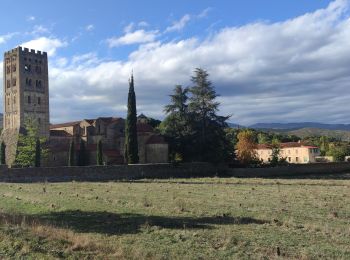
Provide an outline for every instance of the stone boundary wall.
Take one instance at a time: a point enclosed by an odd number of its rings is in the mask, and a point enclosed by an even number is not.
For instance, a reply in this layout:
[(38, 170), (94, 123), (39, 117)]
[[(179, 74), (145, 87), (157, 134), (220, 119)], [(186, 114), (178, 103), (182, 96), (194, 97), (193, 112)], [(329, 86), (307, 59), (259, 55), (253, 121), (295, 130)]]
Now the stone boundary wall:
[(231, 177), (262, 178), (277, 178), (302, 176), (307, 178), (309, 176), (318, 177), (334, 175), (341, 173), (350, 173), (350, 163), (332, 163), (318, 164), (296, 165), (291, 165), (283, 167), (267, 168), (234, 168), (220, 167), (205, 163), (187, 163), (175, 166), (171, 164), (150, 164), (107, 166), (62, 167), (34, 168), (11, 168), (9, 169), (5, 166), (0, 166), (0, 182), (46, 182), (85, 181), (102, 181), (129, 180), (147, 178), (151, 179), (160, 178), (166, 179), (173, 178), (206, 177), (212, 177), (216, 176)]
[(169, 164), (149, 164), (127, 165), (103, 166), (85, 166), (81, 167), (77, 166), (71, 167), (59, 167), (25, 168), (8, 168), (4, 167), (0, 168), (0, 182), (50, 182), (79, 181), (102, 181), (125, 180), (148, 178), (177, 178), (200, 177), (214, 176), (219, 174), (219, 168), (206, 163), (190, 163), (176, 166)]
[(260, 178), (268, 178), (277, 177), (281, 178), (286, 177), (298, 177), (302, 176), (307, 178), (309, 176), (315, 177), (319, 176), (321, 178), (325, 176), (330, 176), (339, 174), (344, 173), (350, 173), (350, 162), (340, 162), (338, 163), (327, 163), (305, 164), (295, 164), (286, 166), (267, 168), (240, 168), (228, 169), (226, 173), (229, 176), (233, 177)]

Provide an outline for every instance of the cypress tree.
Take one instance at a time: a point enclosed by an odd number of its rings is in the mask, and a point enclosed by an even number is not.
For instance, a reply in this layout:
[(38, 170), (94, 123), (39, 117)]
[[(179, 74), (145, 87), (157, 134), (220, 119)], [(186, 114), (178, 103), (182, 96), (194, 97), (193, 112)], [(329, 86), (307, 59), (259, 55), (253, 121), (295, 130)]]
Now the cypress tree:
[(41, 159), (41, 148), (40, 141), (37, 137), (36, 141), (35, 152), (35, 167), (40, 167)]
[(78, 160), (78, 165), (81, 166), (85, 166), (86, 162), (86, 157), (85, 144), (83, 140), (81, 138), (80, 145)]
[(69, 155), (68, 166), (74, 166), (75, 164), (75, 144), (73, 139), (70, 144), (69, 151)]
[(6, 146), (4, 142), (1, 142), (0, 149), (0, 163), (1, 165), (5, 165), (6, 163), (6, 156), (5, 149), (6, 151)]
[(128, 104), (128, 108), (125, 129), (125, 161), (129, 164), (135, 164), (139, 162), (138, 150), (137, 129), (137, 119), (136, 102), (136, 98), (134, 88), (134, 79), (132, 74), (129, 83)]
[(102, 146), (102, 142), (103, 141), (99, 140), (97, 146), (97, 157), (96, 159), (97, 165), (103, 165), (103, 159)]

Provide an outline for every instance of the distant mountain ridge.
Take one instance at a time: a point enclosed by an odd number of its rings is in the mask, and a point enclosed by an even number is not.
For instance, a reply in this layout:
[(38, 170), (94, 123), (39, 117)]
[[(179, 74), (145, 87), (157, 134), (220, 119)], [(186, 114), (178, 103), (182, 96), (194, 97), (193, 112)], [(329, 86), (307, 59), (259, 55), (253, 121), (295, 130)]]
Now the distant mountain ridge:
[(328, 124), (324, 123), (306, 122), (300, 122), (296, 123), (258, 123), (250, 126), (248, 127), (256, 129), (283, 130), (296, 130), (306, 128), (320, 129), (331, 130), (335, 130), (350, 131), (350, 124)]
[[(311, 136), (318, 136), (318, 137), (322, 136), (326, 136), (332, 138), (334, 138), (338, 140), (350, 142), (350, 131), (340, 130), (332, 130), (316, 128), (303, 128), (301, 129), (288, 131), (283, 133), (297, 136), (301, 138), (303, 138)], [(274, 131), (278, 132), (278, 129)]]
[(228, 123), (228, 126), (231, 128), (245, 128), (247, 127), (238, 124), (232, 123)]
[(295, 123), (258, 123), (248, 126), (248, 127), (232, 123), (229, 123), (229, 126), (233, 128), (250, 128), (267, 132), (272, 132), (281, 134), (294, 135), (303, 138), (311, 136), (326, 136), (331, 138), (335, 138), (339, 140), (346, 141), (350, 142), (350, 124), (331, 124), (312, 122), (299, 122)]

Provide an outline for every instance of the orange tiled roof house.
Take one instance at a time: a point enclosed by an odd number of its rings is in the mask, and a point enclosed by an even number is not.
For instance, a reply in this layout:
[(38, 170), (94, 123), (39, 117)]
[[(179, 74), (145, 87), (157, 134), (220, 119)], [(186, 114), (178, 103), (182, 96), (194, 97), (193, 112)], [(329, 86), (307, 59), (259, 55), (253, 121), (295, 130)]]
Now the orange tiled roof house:
[[(280, 151), (279, 158), (286, 158), (287, 162), (292, 163), (299, 164), (312, 163), (316, 163), (316, 157), (320, 156), (320, 152), (319, 148), (315, 146), (311, 146), (304, 144), (300, 142), (290, 142), (286, 143), (280, 143)], [(270, 162), (272, 158), (272, 146), (267, 144), (258, 144), (256, 151), (259, 159), (266, 163)]]

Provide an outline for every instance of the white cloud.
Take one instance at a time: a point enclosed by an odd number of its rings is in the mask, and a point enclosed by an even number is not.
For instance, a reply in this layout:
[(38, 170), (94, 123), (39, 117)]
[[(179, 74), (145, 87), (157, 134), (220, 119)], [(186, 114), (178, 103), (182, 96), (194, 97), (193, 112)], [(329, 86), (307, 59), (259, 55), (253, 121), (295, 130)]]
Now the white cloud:
[(68, 59), (64, 57), (60, 57), (54, 60), (54, 62), (56, 67), (63, 68), (67, 66), (68, 64)]
[[(161, 107), (169, 101), (168, 96), (175, 84), (190, 85), (189, 77), (195, 67), (202, 67), (208, 70), (220, 96), (222, 114), (235, 114), (231, 120), (243, 124), (273, 121), (318, 121), (339, 123), (348, 121), (350, 93), (348, 94), (350, 78), (348, 71), (350, 64), (350, 46), (347, 41), (350, 37), (350, 21), (347, 13), (344, 17), (345, 1), (335, 1), (327, 8), (279, 23), (268, 24), (264, 23), (255, 23), (239, 27), (225, 28), (203, 42), (195, 38), (166, 43), (154, 42), (141, 45), (138, 50), (132, 53), (127, 61), (98, 61), (96, 65), (92, 66), (81, 61), (79, 65), (65, 68), (51, 68), (52, 108), (53, 120), (60, 121), (105, 115), (125, 116), (125, 107), (128, 87), (127, 80), (132, 67), (134, 71), (139, 114), (143, 112), (151, 116), (162, 117), (163, 113)], [(89, 97), (80, 102), (79, 96)], [(68, 86), (71, 91), (65, 91)], [(91, 107), (95, 108), (92, 112)]]
[[(3, 60), (1, 60), (0, 63), (0, 71), (3, 71)], [(3, 73), (0, 73), (0, 82), (4, 81), (3, 80)], [(2, 91), (1, 92), (2, 94)]]
[(59, 48), (66, 47), (68, 43), (57, 38), (53, 38), (41, 37), (36, 39), (35, 39), (21, 44), (22, 47), (26, 47), (26, 48), (38, 50), (47, 52), (49, 56), (53, 56), (56, 54), (56, 50)]
[(149, 25), (146, 21), (142, 21), (138, 23), (138, 26), (141, 27), (148, 27)]
[(212, 8), (209, 7), (205, 9), (201, 11), (202, 12), (198, 14), (197, 17), (198, 18), (202, 19), (200, 18), (206, 18), (211, 10)]
[(137, 31), (127, 33), (121, 37), (115, 37), (107, 39), (107, 42), (110, 48), (119, 46), (123, 45), (127, 45), (141, 43), (153, 42), (156, 38), (158, 35), (158, 30), (146, 31), (142, 29), (140, 30), (135, 30)]
[(130, 23), (126, 26), (125, 26), (123, 30), (125, 32), (123, 33), (128, 33), (132, 32), (132, 31), (134, 28), (134, 23), (132, 22)]
[(18, 33), (14, 32), (16, 33), (9, 33), (4, 35), (0, 35), (0, 44), (4, 44), (5, 43), (16, 35), (18, 35)]
[(170, 26), (166, 28), (165, 32), (181, 31), (186, 25), (189, 21), (190, 21), (191, 17), (189, 14), (185, 14), (179, 21), (172, 22), (174, 23)]
[(89, 53), (86, 53), (81, 55), (77, 55), (73, 56), (72, 61), (71, 59), (72, 66), (80, 66), (80, 64), (83, 64), (85, 67), (90, 65), (97, 64), (101, 61), (98, 58), (96, 53), (92, 52)]
[[(160, 118), (164, 116), (162, 107), (170, 101), (168, 96), (175, 84), (191, 85), (190, 78), (194, 67), (201, 67), (208, 70), (211, 79), (221, 97), (221, 115), (233, 114), (232, 121), (243, 124), (248, 124), (257, 122), (316, 121), (336, 123), (349, 123), (350, 79), (349, 71), (350, 63), (350, 46), (348, 42), (350, 38), (350, 23), (349, 14), (345, 11), (348, 6), (346, 1), (337, 1), (330, 3), (328, 8), (319, 10), (296, 18), (276, 23), (255, 23), (242, 26), (225, 28), (203, 41), (195, 38), (166, 42), (150, 41), (140, 45), (138, 49), (129, 55), (127, 61), (111, 60), (100, 60), (93, 52), (66, 59), (52, 57), (50, 63), (50, 102), (52, 123), (101, 116), (125, 116), (129, 73), (134, 68), (138, 112)], [(123, 43), (135, 41), (124, 39)]]
[(89, 32), (94, 30), (95, 28), (96, 27), (92, 24), (90, 24), (86, 26), (85, 29), (85, 30)]
[(31, 22), (36, 20), (36, 17), (34, 16), (28, 16), (26, 20), (30, 22)]
[(35, 25), (33, 28), (32, 32), (30, 33), (34, 35), (45, 34), (49, 34), (50, 32), (50, 30), (46, 27), (42, 25)]

